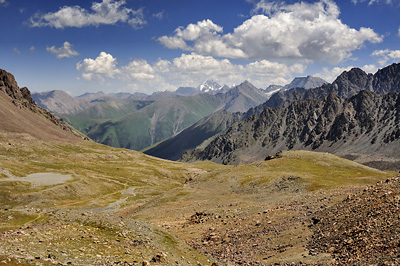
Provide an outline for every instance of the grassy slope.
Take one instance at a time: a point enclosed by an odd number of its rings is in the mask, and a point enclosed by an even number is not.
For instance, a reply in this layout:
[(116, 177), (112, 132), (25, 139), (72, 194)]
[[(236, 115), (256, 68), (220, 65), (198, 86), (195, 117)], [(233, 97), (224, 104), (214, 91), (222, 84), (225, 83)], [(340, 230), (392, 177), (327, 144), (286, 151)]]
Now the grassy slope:
[[(183, 265), (189, 261), (199, 261), (204, 265), (210, 265), (206, 258), (176, 239), (171, 234), (190, 243), (200, 243), (203, 233), (213, 226), (218, 230), (230, 230), (230, 223), (214, 220), (210, 223), (186, 224), (191, 216), (200, 210), (225, 217), (247, 218), (243, 221), (252, 221), (254, 215), (274, 205), (280, 200), (291, 199), (294, 190), (298, 196), (316, 191), (325, 191), (362, 184), (371, 184), (392, 174), (375, 170), (328, 154), (307, 152), (288, 152), (280, 159), (239, 166), (225, 166), (207, 162), (188, 164), (166, 161), (127, 150), (111, 148), (88, 141), (80, 146), (39, 141), (26, 135), (12, 134), (0, 134), (0, 177), (19, 176), (43, 172), (53, 172), (72, 175), (75, 179), (59, 185), (35, 187), (26, 182), (15, 182), (3, 181), (0, 187), (0, 203), (3, 209), (0, 213), (0, 229), (5, 230), (22, 227), (13, 233), (2, 235), (4, 251), (11, 255), (17, 252), (15, 248), (27, 250), (28, 254), (43, 256), (50, 242), (57, 243), (59, 238), (72, 233), (71, 241), (62, 242), (57, 250), (63, 249), (70, 258), (87, 258), (84, 262), (72, 261), (77, 264), (91, 263), (96, 260), (103, 263), (119, 255), (119, 260), (136, 261), (149, 260), (160, 251), (168, 255), (163, 257), (165, 266), (178, 261)], [(78, 252), (76, 250), (91, 243), (98, 245), (90, 239), (87, 243), (83, 231), (90, 231), (101, 243), (112, 240), (112, 247), (104, 249), (95, 247)], [(130, 246), (128, 256), (124, 251), (124, 244), (134, 240), (142, 242), (136, 246)], [(166, 227), (170, 234), (161, 229), (134, 221), (139, 220)], [(291, 256), (305, 250), (298, 245)], [(134, 234), (121, 237), (126, 229)], [(15, 242), (14, 234), (18, 234), (22, 240)], [(238, 220), (246, 228), (250, 228), (246, 222)], [(37, 246), (24, 245), (33, 241)], [(285, 215), (276, 213), (277, 219)], [(102, 219), (108, 222), (98, 224)], [(38, 242), (41, 234), (44, 239)], [(116, 211), (118, 216), (110, 215)], [(11, 247), (6, 243), (15, 243)], [(31, 229), (24, 226), (31, 224)]]
[[(161, 265), (171, 265), (177, 261), (182, 265), (199, 261), (207, 266), (208, 259), (161, 229), (147, 224), (119, 218), (106, 213), (112, 213), (114, 208), (133, 206), (139, 207), (149, 202), (175, 187), (181, 186), (192, 172), (177, 164), (157, 159), (132, 151), (111, 148), (91, 142), (87, 142), (79, 146), (55, 143), (45, 143), (24, 135), (0, 134), (0, 179), (12, 176), (25, 176), (32, 173), (53, 172), (72, 175), (75, 179), (59, 185), (34, 187), (27, 182), (2, 181), (0, 188), (0, 231), (12, 229), (18, 230), (0, 236), (4, 255), (16, 254), (19, 261), (26, 261), (27, 254), (41, 257), (41, 263), (48, 255), (46, 250), (52, 250), (59, 261), (65, 264), (69, 261), (76, 265), (84, 265), (117, 261), (140, 262), (145, 260), (149, 261), (158, 254), (162, 254)], [(18, 249), (22, 249), (26, 252), (19, 257)], [(128, 189), (131, 194), (121, 194)], [(20, 240), (16, 241), (14, 235), (18, 235)], [(114, 202), (121, 202), (117, 205), (113, 205)], [(38, 244), (26, 245), (33, 242)], [(30, 228), (25, 226), (31, 224)]]
[(197, 95), (192, 97), (177, 98), (156, 102), (138, 111), (126, 115), (121, 118), (107, 121), (98, 124), (92, 127), (87, 133), (88, 136), (101, 143), (116, 147), (122, 147), (137, 150), (141, 150), (169, 137), (181, 131), (218, 109), (220, 105), (220, 101), (214, 97), (209, 95)]

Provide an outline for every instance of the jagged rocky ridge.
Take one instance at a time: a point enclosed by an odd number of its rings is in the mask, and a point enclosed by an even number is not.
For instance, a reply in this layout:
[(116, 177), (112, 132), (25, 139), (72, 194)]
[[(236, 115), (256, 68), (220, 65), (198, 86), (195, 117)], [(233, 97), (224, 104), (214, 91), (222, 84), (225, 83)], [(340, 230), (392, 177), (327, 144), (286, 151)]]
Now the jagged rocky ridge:
[[(309, 99), (317, 99), (321, 100), (327, 97), (330, 93), (334, 93), (343, 98), (348, 98), (354, 96), (362, 90), (374, 91), (379, 94), (385, 94), (389, 92), (400, 92), (400, 64), (393, 64), (380, 70), (375, 74), (368, 74), (358, 68), (353, 68), (352, 70), (343, 72), (332, 84), (325, 84), (320, 87), (308, 89), (300, 88), (294, 88), (287, 90), (283, 90), (273, 95), (270, 99), (258, 106), (251, 108), (246, 113), (226, 113), (222, 116), (219, 112), (210, 115), (176, 136), (145, 153), (162, 158), (175, 160), (178, 154), (182, 154), (187, 150), (196, 148), (196, 146), (212, 136), (216, 136), (236, 122), (244, 120), (253, 115), (259, 115), (268, 107), (276, 107), (280, 106), (285, 107), (289, 106), (293, 101)], [(214, 127), (219, 123), (224, 125), (224, 127)], [(177, 146), (176, 147), (176, 143), (181, 143)], [(213, 129), (212, 133), (210, 128)]]
[(49, 112), (37, 105), (33, 100), (30, 92), (27, 87), (19, 88), (14, 76), (10, 73), (4, 70), (0, 69), (0, 91), (10, 98), (12, 104), (20, 109), (24, 109), (29, 110), (38, 115), (41, 116), (50, 121), (55, 125), (60, 128), (75, 135), (83, 138), (84, 136), (78, 132), (58, 118)]
[(223, 134), (215, 138), (208, 146), (201, 150), (188, 151), (182, 157), (183, 161), (208, 160), (226, 164), (232, 164), (260, 160), (281, 150), (300, 149), (331, 152), (343, 156), (354, 154), (380, 154), (385, 156), (399, 158), (398, 151), (400, 147), (400, 95), (396, 93), (381, 95), (362, 90), (359, 94), (346, 100), (333, 93), (322, 101), (313, 99), (296, 101), (286, 107), (267, 108), (258, 116), (252, 116), (245, 120), (235, 124)]

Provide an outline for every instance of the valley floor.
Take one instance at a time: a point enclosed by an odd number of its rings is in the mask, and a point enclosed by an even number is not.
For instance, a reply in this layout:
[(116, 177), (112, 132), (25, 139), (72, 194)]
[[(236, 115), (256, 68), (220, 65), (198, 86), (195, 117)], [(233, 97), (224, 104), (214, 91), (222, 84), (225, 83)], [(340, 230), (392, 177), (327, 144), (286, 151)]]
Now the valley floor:
[[(396, 221), (385, 231), (373, 226), (382, 224), (370, 222), (371, 230), (366, 233), (365, 224), (352, 225), (353, 214), (359, 220), (368, 220), (369, 208), (380, 206), (381, 219), (375, 212), (376, 221), (384, 221), (389, 214), (396, 218), (400, 191), (398, 178), (387, 179), (397, 174), (367, 167), (329, 154), (302, 151), (285, 152), (281, 158), (246, 165), (228, 166), (207, 162), (189, 164), (166, 161), (132, 151), (112, 148), (89, 142), (76, 145), (43, 142), (25, 135), (0, 134), (0, 265), (213, 265), (274, 265), (278, 264), (307, 265), (388, 263), (395, 265), (398, 261), (399, 250)], [(36, 173), (55, 173), (73, 177), (59, 182), (34, 184), (20, 178)], [(382, 240), (378, 246), (370, 245), (367, 253), (364, 245), (351, 244), (352, 237), (362, 234), (369, 239), (395, 239), (386, 245)], [(378, 249), (387, 251), (381, 260), (369, 255)], [(345, 234), (345, 244), (340, 241), (340, 234)], [(390, 206), (394, 209), (390, 213), (384, 211)], [(373, 232), (379, 232), (379, 238), (374, 237)], [(368, 191), (377, 191), (369, 196)]]

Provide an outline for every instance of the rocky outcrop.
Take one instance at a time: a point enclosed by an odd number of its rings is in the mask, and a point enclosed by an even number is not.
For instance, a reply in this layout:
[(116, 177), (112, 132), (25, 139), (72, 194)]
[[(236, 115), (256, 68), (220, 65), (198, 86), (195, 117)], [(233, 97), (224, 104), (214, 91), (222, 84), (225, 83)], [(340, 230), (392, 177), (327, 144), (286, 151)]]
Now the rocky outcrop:
[(0, 69), (0, 90), (11, 98), (13, 102), (16, 106), (25, 107), (27, 108), (33, 105), (34, 105), (34, 103), (31, 97), (30, 92), (26, 87), (20, 89), (18, 86), (16, 81), (13, 75), (9, 73), (4, 70)]
[(19, 88), (17, 83), (13, 75), (4, 70), (0, 69), (0, 93), (2, 93), (9, 98), (13, 105), (20, 109), (28, 110), (50, 121), (55, 125), (60, 128), (75, 135), (80, 137), (84, 137), (84, 136), (56, 117), (49, 112), (37, 105), (32, 99), (30, 91), (25, 87)]
[(346, 101), (333, 92), (322, 101), (313, 99), (296, 101), (286, 107), (267, 108), (258, 116), (254, 115), (245, 120), (235, 124), (223, 134), (217, 137), (207, 146), (202, 150), (187, 151), (182, 157), (183, 161), (202, 160), (210, 160), (226, 164), (231, 164), (261, 160), (267, 156), (282, 150), (301, 149), (331, 152), (339, 155), (379, 153), (391, 157), (399, 157), (395, 149), (400, 147), (400, 94), (394, 93), (382, 96), (368, 91), (363, 91)]

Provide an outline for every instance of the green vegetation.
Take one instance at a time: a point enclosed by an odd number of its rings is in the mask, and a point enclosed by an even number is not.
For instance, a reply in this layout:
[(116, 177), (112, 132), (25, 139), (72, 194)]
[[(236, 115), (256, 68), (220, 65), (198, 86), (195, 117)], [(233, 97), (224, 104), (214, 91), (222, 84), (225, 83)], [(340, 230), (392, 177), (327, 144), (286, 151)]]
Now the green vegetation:
[[(0, 231), (5, 232), (0, 247), (6, 252), (14, 254), (17, 248), (39, 257), (45, 256), (49, 250), (59, 258), (69, 257), (71, 262), (78, 264), (105, 263), (109, 260), (135, 262), (160, 260), (162, 265), (193, 263), (211, 264), (206, 257), (181, 241), (199, 243), (203, 233), (213, 225), (225, 231), (236, 225), (227, 223), (227, 216), (242, 221), (252, 221), (254, 215), (274, 206), (280, 201), (287, 201), (298, 195), (323, 191), (328, 194), (332, 191), (373, 183), (394, 174), (377, 170), (329, 154), (303, 151), (283, 152), (281, 158), (245, 165), (231, 166), (221, 165), (210, 162), (198, 162), (191, 164), (173, 162), (152, 157), (133, 151), (105, 146), (89, 141), (73, 144), (45, 142), (20, 134), (0, 134), (0, 172), (4, 180), (0, 180)], [(70, 175), (74, 178), (62, 184), (35, 186), (28, 182), (5, 181), (7, 177), (23, 177), (34, 173), (54, 173)], [(205, 214), (209, 222), (193, 224), (190, 219), (196, 213)], [(287, 220), (289, 214), (298, 215), (295, 211), (270, 217)], [(293, 252), (304, 252), (303, 242), (299, 241)], [(286, 241), (293, 232), (289, 231), (280, 241)], [(49, 243), (59, 243), (54, 249)], [(218, 217), (224, 217), (221, 222)], [(167, 228), (168, 232), (160, 228)]]
[(137, 150), (141, 150), (172, 136), (193, 124), (204, 117), (212, 113), (219, 108), (221, 104), (221, 100), (210, 95), (197, 95), (190, 97), (166, 99), (155, 102), (132, 101), (128, 104), (115, 103), (111, 102), (100, 102), (96, 105), (81, 113), (74, 115), (64, 115), (63, 117), (73, 126), (97, 142), (105, 144), (114, 147), (119, 147)]

